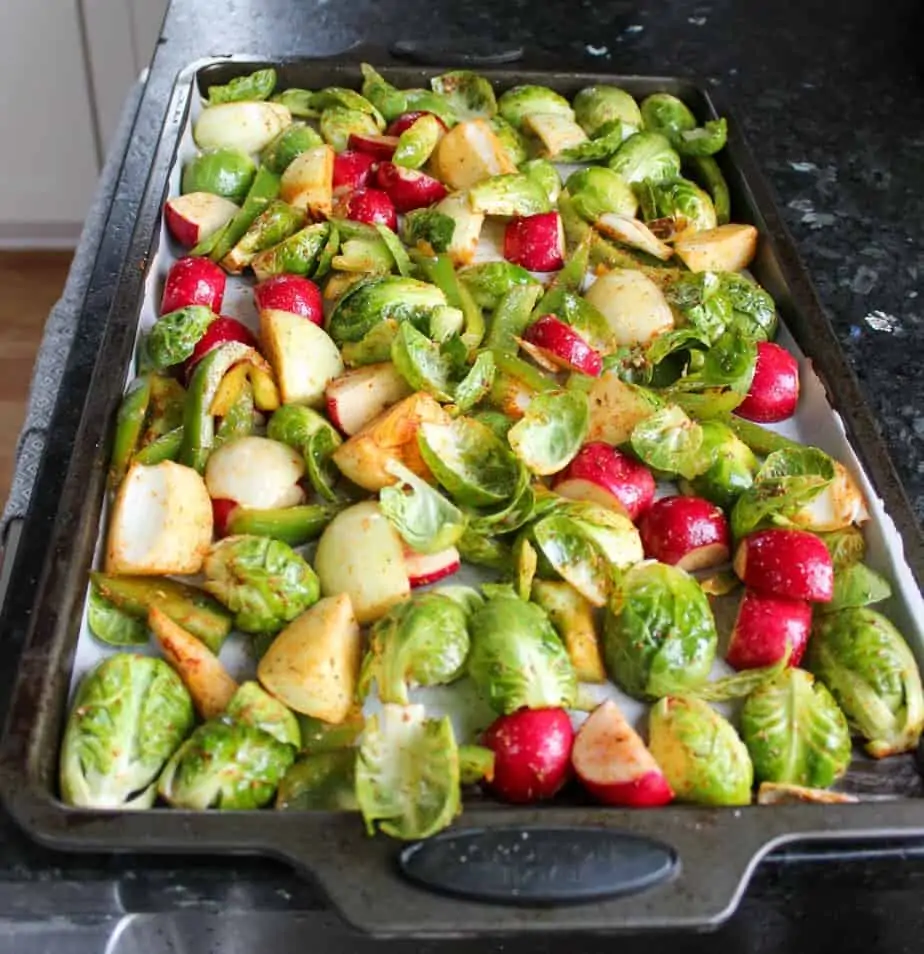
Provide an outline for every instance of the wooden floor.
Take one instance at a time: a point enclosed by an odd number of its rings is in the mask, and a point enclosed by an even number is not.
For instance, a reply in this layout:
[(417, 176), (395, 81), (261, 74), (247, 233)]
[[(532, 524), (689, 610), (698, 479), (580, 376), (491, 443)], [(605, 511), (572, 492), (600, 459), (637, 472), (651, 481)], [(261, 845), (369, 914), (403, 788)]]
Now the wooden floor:
[(32, 370), (48, 314), (63, 289), (72, 257), (70, 252), (0, 252), (0, 504), (6, 500), (12, 478), (16, 442), (25, 414)]

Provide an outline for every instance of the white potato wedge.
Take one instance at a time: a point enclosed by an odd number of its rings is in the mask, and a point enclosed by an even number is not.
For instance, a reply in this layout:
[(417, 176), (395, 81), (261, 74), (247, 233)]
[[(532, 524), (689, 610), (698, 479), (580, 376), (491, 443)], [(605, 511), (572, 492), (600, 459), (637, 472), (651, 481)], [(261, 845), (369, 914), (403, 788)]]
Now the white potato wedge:
[(845, 467), (840, 462), (834, 462), (835, 478), (821, 493), (791, 516), (790, 519), (801, 528), (814, 532), (829, 532), (842, 529), (853, 523), (861, 524), (870, 518), (863, 493)]
[(554, 159), (563, 151), (580, 145), (589, 139), (584, 130), (569, 116), (551, 113), (527, 114), (524, 119), (524, 127), (543, 143), (545, 157)]
[(250, 154), (259, 152), (284, 129), (292, 123), (292, 117), (287, 107), (280, 104), (268, 102), (244, 101), (206, 106), (194, 124), (193, 136), (196, 143), (201, 149), (232, 148)]
[(456, 267), (471, 264), (475, 257), (485, 218), (484, 213), (473, 211), (466, 192), (457, 192), (448, 196), (436, 205), (435, 210), (452, 218), (455, 224), (452, 239), (447, 249), (447, 253)]
[(674, 254), (674, 250), (656, 236), (646, 224), (637, 219), (614, 213), (605, 213), (598, 218), (595, 223), (596, 228), (604, 235), (631, 247), (639, 249), (663, 261), (667, 260)]
[(325, 529), (318, 543), (314, 564), (324, 597), (347, 593), (359, 624), (365, 625), (374, 621), (386, 613), (390, 607), (408, 598), (411, 588), (405, 564), (403, 541), (374, 501), (364, 501), (346, 509), (337, 515)]
[(113, 508), (107, 542), (105, 568), (107, 573), (145, 575), (194, 574), (199, 571), (211, 543), (213, 526), (211, 502), (204, 480), (194, 469), (169, 461), (150, 466), (133, 463), (120, 486)]
[(325, 393), (328, 416), (337, 428), (350, 437), (386, 409), (412, 393), (412, 389), (391, 362), (381, 362), (352, 369), (330, 382)]
[(314, 407), (323, 407), (325, 390), (329, 382), (343, 373), (344, 367), (339, 349), (324, 330), (305, 317), (289, 312), (273, 309), (265, 309), (260, 312), (260, 337), (264, 352), (273, 368), (284, 404), (299, 404)]
[(339, 594), (322, 599), (281, 631), (259, 661), (257, 676), (263, 687), (277, 699), (294, 711), (332, 723), (341, 723), (352, 710), (361, 658), (361, 635), (359, 625), (348, 593)]
[(300, 454), (281, 442), (258, 436), (245, 436), (225, 443), (209, 455), (205, 471), (205, 483), (212, 499), (229, 499), (244, 507), (259, 509), (285, 508), (304, 502), (305, 494), (298, 482), (305, 473), (305, 464)]
[(364, 489), (375, 492), (396, 482), (396, 478), (385, 469), (389, 460), (397, 460), (423, 479), (432, 480), (432, 476), (419, 450), (417, 435), (422, 422), (449, 424), (449, 416), (435, 399), (425, 392), (417, 392), (384, 411), (338, 448), (332, 455), (333, 462), (347, 478)]
[(595, 380), (588, 394), (590, 418), (586, 442), (601, 441), (617, 446), (629, 440), (635, 426), (657, 411), (658, 407), (642, 390), (634, 388), (621, 380), (615, 372), (608, 370)]
[(326, 144), (308, 150), (297, 157), (288, 166), (282, 176), (280, 187), (280, 198), (295, 208), (306, 212), (316, 219), (330, 217), (333, 207), (333, 186), (334, 150)]
[(154, 634), (166, 660), (179, 675), (189, 692), (196, 710), (203, 719), (215, 718), (223, 713), (239, 686), (215, 655), (198, 639), (180, 626), (158, 608), (152, 606), (148, 616), (148, 625)]
[(597, 278), (584, 297), (598, 309), (606, 319), (615, 343), (621, 346), (630, 346), (647, 343), (657, 335), (670, 330), (675, 326), (673, 314), (662, 292), (654, 282), (640, 271), (632, 269), (614, 269)]
[(714, 271), (738, 271), (748, 266), (756, 254), (758, 238), (758, 230), (753, 225), (728, 223), (712, 229), (694, 232), (679, 238), (674, 244), (674, 252), (692, 272)]
[(486, 178), (505, 173), (515, 173), (517, 169), (509, 158), (488, 122), (482, 118), (460, 122), (441, 138), (431, 160), (434, 174), (452, 190), (463, 190)]

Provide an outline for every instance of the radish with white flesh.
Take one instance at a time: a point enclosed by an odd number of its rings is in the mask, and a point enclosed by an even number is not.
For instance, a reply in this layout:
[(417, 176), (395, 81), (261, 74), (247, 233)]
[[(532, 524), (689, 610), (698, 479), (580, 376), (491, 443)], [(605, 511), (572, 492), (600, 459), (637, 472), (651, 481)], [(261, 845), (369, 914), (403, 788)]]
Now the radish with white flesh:
[(742, 597), (726, 655), (726, 662), (737, 670), (767, 667), (779, 662), (790, 651), (788, 665), (798, 667), (803, 656), (811, 633), (812, 606), (804, 600), (792, 600), (747, 590)]
[(260, 336), (262, 347), (275, 373), (283, 403), (319, 407), (323, 405), (325, 390), (330, 381), (343, 373), (343, 363), (339, 349), (322, 327), (297, 314), (274, 309), (265, 309), (260, 312)]
[(343, 433), (349, 436), (356, 434), (368, 423), (389, 407), (395, 404), (412, 393), (412, 389), (391, 362), (382, 362), (355, 368), (332, 380), (326, 388), (325, 397), (328, 415), (335, 426)]
[(216, 538), (222, 538), (229, 535), (230, 529), (229, 525), (232, 514), (239, 506), (237, 502), (231, 499), (212, 497), (213, 524), (213, 532)]
[(390, 161), (398, 145), (398, 137), (389, 135), (366, 135), (353, 133), (349, 137), (348, 144), (350, 150), (364, 153), (379, 161)]
[(446, 251), (456, 267), (471, 264), (476, 254), (485, 217), (484, 213), (473, 211), (466, 192), (458, 192), (447, 196), (436, 205), (435, 211), (448, 216), (454, 221), (454, 227), (452, 237)]
[(674, 249), (659, 239), (644, 223), (637, 219), (615, 213), (604, 213), (595, 222), (596, 228), (606, 237), (615, 239), (624, 244), (645, 252), (662, 261), (668, 260), (674, 253)]
[(555, 271), (561, 268), (564, 262), (565, 238), (561, 219), (557, 212), (546, 212), (512, 219), (506, 226), (504, 234), (504, 258), (531, 271), (543, 273)]
[(381, 224), (396, 232), (398, 225), (395, 207), (389, 196), (383, 190), (371, 188), (361, 188), (352, 192), (349, 196), (346, 203), (346, 218), (372, 225)]
[(162, 315), (172, 312), (191, 305), (201, 305), (207, 307), (216, 314), (220, 312), (223, 300), (226, 282), (225, 272), (215, 263), (206, 258), (185, 257), (179, 260), (170, 268), (164, 286), (160, 309)]
[(559, 708), (523, 709), (497, 719), (484, 733), (482, 744), (495, 753), (494, 774), (487, 787), (504, 801), (523, 804), (552, 798), (571, 777), (571, 755), (574, 738), (574, 732), (567, 712)]
[(833, 595), (833, 567), (830, 554), (823, 541), (818, 537), (805, 531), (786, 529), (769, 529), (750, 534), (739, 544), (734, 561), (734, 572), (747, 586), (760, 592), (785, 598), (806, 600), (810, 602), (829, 602)]
[(120, 485), (113, 509), (107, 542), (105, 572), (112, 574), (150, 575), (193, 574), (198, 573), (211, 543), (213, 527), (212, 506), (204, 479), (193, 469), (168, 460), (155, 465), (132, 464)]
[(593, 377), (598, 377), (602, 369), (602, 356), (593, 348), (571, 327), (553, 315), (547, 315), (540, 318), (527, 328), (524, 334), (524, 341), (536, 348), (546, 360), (552, 364), (554, 370), (563, 369), (584, 374)]
[(280, 183), (280, 198), (293, 207), (306, 212), (316, 219), (329, 217), (332, 213), (333, 201), (333, 190), (334, 150), (328, 145), (321, 145), (308, 150), (298, 156), (291, 162), (282, 175)]
[(671, 330), (674, 326), (673, 314), (661, 290), (653, 281), (640, 271), (616, 268), (596, 279), (584, 296), (605, 318), (616, 345), (629, 346), (648, 343), (658, 335)]
[(656, 483), (651, 472), (645, 465), (607, 443), (600, 441), (594, 441), (584, 445), (564, 471), (557, 475), (553, 483), (554, 492), (569, 499), (593, 502), (626, 515), (634, 522), (651, 506), (656, 490)]
[(254, 303), (258, 312), (269, 309), (290, 312), (306, 318), (317, 325), (323, 325), (324, 318), (322, 297), (318, 286), (310, 280), (300, 276), (284, 274), (273, 276), (258, 284), (254, 289)]
[(757, 359), (753, 378), (746, 397), (733, 412), (738, 416), (751, 421), (762, 423), (774, 423), (788, 419), (795, 413), (800, 392), (798, 362), (787, 350), (772, 342), (757, 342)]
[(332, 182), (334, 190), (354, 190), (365, 187), (369, 182), (375, 166), (375, 158), (368, 153), (349, 149), (335, 155), (332, 176)]
[(422, 554), (406, 547), (404, 551), (405, 566), (411, 587), (415, 588), (429, 585), (454, 574), (461, 568), (461, 559), (458, 550), (453, 546), (432, 554)]
[(576, 736), (572, 752), (572, 763), (576, 776), (584, 788), (599, 801), (608, 805), (623, 805), (635, 807), (654, 807), (666, 805), (673, 800), (674, 794), (659, 766), (638, 735), (612, 700), (607, 700), (594, 709), (581, 726)]
[(829, 532), (843, 529), (855, 523), (861, 524), (869, 520), (869, 514), (862, 491), (844, 466), (838, 462), (834, 462), (835, 476), (832, 482), (819, 493), (816, 497), (789, 516), (790, 520), (801, 528), (815, 532)]
[(383, 162), (378, 167), (375, 175), (377, 187), (388, 195), (398, 213), (404, 213), (428, 206), (445, 198), (447, 191), (442, 182), (418, 170), (407, 169), (388, 162)]
[(239, 342), (256, 349), (258, 345), (257, 339), (247, 326), (233, 318), (221, 316), (211, 322), (204, 335), (196, 344), (192, 354), (184, 364), (183, 368), (185, 379), (188, 383), (193, 370), (200, 360), (212, 350), (222, 344), (229, 342)]
[(256, 509), (270, 509), (294, 506), (304, 501), (306, 495), (299, 483), (305, 472), (305, 465), (301, 455), (285, 444), (260, 436), (244, 436), (223, 444), (209, 455), (205, 471), (205, 480), (210, 496), (214, 499), (232, 500), (240, 506)]
[(361, 660), (362, 640), (359, 624), (348, 593), (341, 593), (321, 600), (286, 626), (275, 638), (259, 661), (257, 675), (260, 682), (274, 697), (294, 711), (334, 724), (343, 722), (352, 710)]
[(168, 199), (164, 208), (164, 220), (170, 234), (184, 247), (190, 248), (211, 237), (228, 223), (240, 209), (236, 204), (223, 196), (205, 192), (193, 192)]
[(730, 534), (727, 520), (721, 508), (707, 500), (691, 496), (671, 496), (656, 500), (641, 518), (639, 528), (646, 556), (670, 565), (675, 565), (689, 572), (715, 567), (727, 562), (730, 554)]
[(345, 592), (349, 597), (358, 622), (363, 625), (373, 622), (385, 614), (390, 607), (410, 596), (410, 584), (405, 566), (403, 541), (374, 501), (363, 501), (339, 513), (324, 530), (319, 541), (314, 562), (323, 595), (332, 597)]
[(249, 154), (258, 153), (280, 133), (292, 123), (292, 117), (287, 107), (280, 104), (263, 101), (239, 101), (207, 106), (200, 114), (193, 127), (193, 137), (197, 145), (203, 149), (230, 148)]
[(488, 122), (483, 119), (473, 119), (459, 123), (441, 138), (430, 161), (435, 175), (453, 190), (463, 190), (487, 178), (498, 175), (516, 173), (517, 169)]
[(714, 228), (683, 235), (674, 244), (674, 252), (692, 272), (717, 271), (740, 271), (748, 266), (756, 254), (759, 231), (753, 225), (728, 223)]

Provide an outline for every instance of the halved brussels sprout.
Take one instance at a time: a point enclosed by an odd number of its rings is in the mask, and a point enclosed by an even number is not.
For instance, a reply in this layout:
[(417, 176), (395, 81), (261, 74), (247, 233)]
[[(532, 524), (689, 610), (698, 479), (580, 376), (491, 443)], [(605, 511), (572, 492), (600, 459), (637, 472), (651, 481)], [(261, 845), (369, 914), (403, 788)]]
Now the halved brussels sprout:
[(431, 78), (431, 86), (434, 92), (444, 96), (459, 120), (466, 120), (480, 117), (489, 119), (497, 113), (497, 104), (491, 83), (484, 77), (474, 72), (466, 70), (456, 70)]
[(618, 174), (628, 183), (638, 183), (646, 180), (656, 182), (670, 181), (679, 177), (681, 172), (681, 160), (668, 139), (659, 133), (649, 132), (638, 132), (625, 140), (608, 164), (609, 168)]
[(390, 461), (386, 466), (387, 471), (398, 478), (398, 483), (382, 488), (380, 492), (380, 509), (411, 549), (421, 553), (437, 553), (457, 543), (465, 531), (467, 523), (465, 515), (427, 483), (397, 461)]
[(738, 438), (728, 426), (718, 421), (707, 420), (701, 423), (703, 438), (701, 449), (711, 462), (707, 470), (694, 478), (683, 487), (684, 491), (707, 499), (727, 510), (731, 509), (738, 497), (752, 486), (754, 478), (759, 468), (758, 459), (745, 443)]
[(642, 124), (642, 115), (638, 105), (631, 95), (618, 87), (605, 85), (585, 87), (577, 93), (574, 99), (574, 111), (576, 120), (590, 137), (595, 137), (604, 125), (617, 121), (639, 130)]
[(717, 228), (717, 218), (711, 197), (695, 183), (680, 177), (666, 182), (646, 180), (635, 185), (643, 220), (647, 223), (659, 223), (656, 232), (661, 237), (672, 239), (684, 234)]
[(694, 129), (697, 124), (696, 118), (690, 109), (679, 99), (671, 94), (663, 93), (657, 93), (648, 96), (641, 102), (640, 113), (645, 129), (666, 134), (672, 138), (681, 132)]
[(586, 221), (593, 223), (602, 215), (609, 213), (634, 217), (638, 208), (638, 201), (629, 184), (616, 173), (606, 167), (589, 167), (575, 172), (570, 175), (565, 185), (575, 211)]
[(399, 327), (391, 346), (391, 358), (395, 367), (414, 391), (425, 391), (441, 401), (447, 402), (452, 400), (451, 364), (438, 345), (407, 322), (403, 322)]
[(235, 149), (221, 148), (202, 152), (182, 168), (181, 193), (206, 192), (222, 196), (239, 204), (245, 199), (256, 174), (256, 167), (253, 161), (247, 154)]
[(291, 766), (279, 784), (274, 808), (280, 810), (341, 812), (345, 811), (356, 811), (360, 808), (356, 797), (355, 778), (357, 756), (356, 749), (348, 748), (342, 750), (318, 753), (302, 757)]
[(232, 721), (251, 726), (271, 735), (279, 741), (299, 749), (302, 743), (298, 719), (294, 713), (260, 686), (257, 681), (249, 680), (240, 684), (227, 706), (225, 716)]
[(534, 181), (539, 184), (548, 197), (550, 206), (554, 207), (558, 200), (562, 187), (561, 177), (555, 165), (547, 159), (537, 158), (526, 161), (520, 164), (520, 171)]
[(314, 93), (312, 97), (312, 103), (315, 109), (319, 110), (323, 122), (323, 113), (329, 109), (344, 109), (362, 113), (372, 118), (378, 132), (385, 128), (385, 122), (384, 118), (372, 102), (363, 95), (349, 88), (336, 86), (331, 86)]
[(523, 417), (508, 432), (508, 441), (514, 453), (536, 475), (550, 475), (562, 470), (580, 450), (587, 432), (589, 423), (589, 406), (586, 394), (572, 390), (540, 394), (533, 398)]
[(680, 475), (690, 480), (705, 472), (711, 464), (711, 455), (703, 448), (704, 436), (702, 425), (688, 417), (680, 407), (673, 405), (652, 414), (633, 428), (631, 442), (633, 451), (647, 465), (661, 472)]
[(553, 114), (573, 119), (574, 113), (566, 98), (546, 87), (535, 85), (518, 85), (503, 93), (497, 103), (500, 116), (518, 130), (522, 129), (527, 116), (537, 114)]
[(490, 261), (469, 266), (459, 271), (459, 278), (465, 283), (478, 306), (489, 309), (496, 309), (503, 297), (515, 287), (536, 284), (536, 281), (528, 271), (520, 266), (504, 261)]
[(882, 602), (890, 598), (893, 591), (888, 580), (883, 576), (864, 564), (859, 562), (835, 569), (833, 594), (831, 602), (817, 606), (818, 613), (831, 613), (846, 609), (867, 606)]
[(392, 160), (395, 165), (411, 169), (418, 169), (423, 166), (436, 147), (444, 131), (444, 125), (434, 114), (424, 114), (399, 136)]
[(435, 209), (423, 208), (414, 210), (404, 215), (401, 228), (401, 236), (406, 245), (413, 246), (424, 243), (437, 253), (446, 252), (451, 245), (456, 226), (454, 218)]
[(473, 210), (487, 215), (508, 216), (529, 216), (550, 211), (550, 202), (546, 190), (536, 179), (522, 173), (493, 176), (475, 184), (469, 191), (469, 200)]
[(245, 101), (260, 101), (268, 99), (272, 94), (275, 88), (277, 80), (276, 69), (268, 68), (234, 78), (226, 84), (208, 87), (207, 98), (208, 105), (216, 105), (221, 103)]
[(615, 120), (602, 126), (594, 138), (585, 140), (563, 148), (555, 154), (555, 161), (573, 163), (590, 163), (601, 162), (608, 159), (616, 154), (626, 137), (632, 134), (635, 128), (624, 125), (620, 120)]
[(261, 163), (274, 173), (281, 175), (295, 158), (305, 152), (322, 144), (322, 138), (313, 128), (303, 123), (294, 123), (276, 136), (264, 149), (261, 155)]

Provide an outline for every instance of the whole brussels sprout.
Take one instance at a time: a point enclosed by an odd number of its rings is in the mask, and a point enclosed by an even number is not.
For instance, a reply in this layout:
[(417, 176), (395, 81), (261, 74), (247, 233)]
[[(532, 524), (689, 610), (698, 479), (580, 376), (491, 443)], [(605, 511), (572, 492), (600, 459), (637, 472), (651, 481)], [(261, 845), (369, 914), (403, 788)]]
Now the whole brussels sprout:
[(718, 633), (707, 597), (695, 578), (679, 568), (655, 562), (646, 562), (630, 568), (618, 583), (606, 613), (604, 628), (604, 653), (607, 670), (616, 683), (635, 699), (651, 700), (697, 688), (707, 681), (715, 656)]
[(679, 177), (681, 170), (681, 162), (680, 157), (666, 137), (658, 133), (650, 132), (639, 132), (626, 139), (608, 163), (609, 168), (621, 176), (624, 181), (630, 183), (642, 182), (646, 180), (656, 182), (670, 181)]
[(330, 316), (328, 330), (334, 341), (340, 346), (347, 342), (359, 342), (379, 323), (385, 321), (410, 321), (421, 331), (427, 332), (431, 315), (436, 308), (447, 304), (445, 296), (441, 290), (433, 285), (418, 280), (396, 276), (384, 276), (357, 284), (341, 297)]
[(697, 124), (696, 118), (690, 109), (679, 99), (671, 94), (663, 93), (656, 93), (645, 98), (641, 104), (640, 113), (645, 129), (663, 133), (673, 138), (681, 132), (694, 129)]
[(386, 470), (397, 479), (397, 483), (383, 488), (380, 492), (380, 509), (411, 549), (419, 553), (436, 553), (455, 545), (465, 532), (467, 521), (464, 514), (427, 482), (396, 461), (390, 461), (386, 466)]
[(216, 719), (201, 725), (178, 749), (165, 767), (158, 784), (158, 793), (171, 807), (195, 810), (217, 809), (230, 810), (258, 809), (272, 801), (278, 785), (295, 759), (296, 749), (262, 730), (243, 723)]
[(184, 166), (181, 184), (181, 193), (206, 192), (222, 196), (238, 204), (245, 199), (256, 174), (256, 167), (253, 161), (247, 154), (235, 149), (221, 148), (203, 152)]
[(526, 116), (534, 114), (554, 114), (573, 119), (574, 113), (568, 101), (561, 95), (546, 87), (535, 85), (518, 85), (503, 93), (497, 103), (499, 115), (517, 130), (522, 130)]
[(157, 780), (164, 766), (194, 726), (194, 714), (192, 701), (181, 679), (167, 663), (161, 659), (120, 652), (106, 659), (83, 678), (78, 688), (65, 730), (59, 765), (60, 792), (63, 802), (78, 807), (105, 809), (119, 808), (140, 809), (151, 807), (155, 801)]
[(853, 608), (822, 617), (814, 624), (807, 654), (807, 668), (829, 689), (850, 723), (867, 742), (865, 748), (870, 755), (879, 758), (912, 750), (917, 746), (924, 724), (924, 695), (917, 663), (902, 635), (884, 615), (868, 608)]
[(301, 733), (297, 716), (282, 703), (267, 692), (256, 681), (250, 680), (241, 684), (232, 697), (225, 711), (225, 716), (232, 721), (252, 726), (271, 735), (281, 742), (299, 748), (301, 747)]
[(736, 436), (728, 426), (718, 421), (708, 420), (701, 423), (702, 433), (701, 452), (712, 460), (706, 471), (681, 485), (684, 492), (707, 499), (729, 511), (740, 495), (751, 487), (760, 462), (747, 445)]
[(494, 710), (504, 715), (520, 708), (570, 707), (574, 703), (577, 691), (576, 675), (567, 653), (547, 615), (539, 606), (522, 600), (514, 595), (494, 595), (472, 615), (469, 624), (472, 643), (468, 667), (469, 675)]
[(235, 535), (221, 540), (212, 547), (204, 563), (205, 582), (204, 588), (235, 613), (235, 627), (241, 631), (251, 633), (277, 632), (315, 603), (320, 595), (319, 580), (310, 565), (285, 542), (261, 536)]
[(616, 121), (638, 129), (642, 126), (642, 115), (638, 105), (631, 95), (618, 87), (605, 85), (585, 87), (576, 94), (573, 103), (576, 122), (582, 127), (589, 137), (593, 138), (604, 125)]
[(775, 678), (759, 687), (746, 699), (741, 715), (741, 734), (753, 761), (755, 777), (759, 781), (789, 783), (825, 789), (845, 773), (851, 758), (851, 741), (846, 719), (825, 686), (802, 669), (788, 668)]
[(381, 702), (408, 705), (408, 688), (416, 685), (429, 686), (447, 684), (462, 676), (470, 646), (466, 611), (454, 600), (436, 593), (428, 592), (396, 605), (372, 627), (369, 646), (360, 675), (359, 694), (365, 697), (375, 680)]
[(649, 748), (678, 800), (706, 805), (723, 806), (746, 805), (750, 803), (753, 780), (753, 768), (747, 748), (731, 725), (704, 701), (693, 697), (664, 697), (651, 708), (649, 725)]
[(576, 171), (569, 176), (566, 185), (575, 211), (586, 221), (594, 222), (603, 215), (609, 213), (631, 217), (635, 216), (638, 205), (637, 199), (630, 186), (618, 174), (607, 168), (594, 166)]

